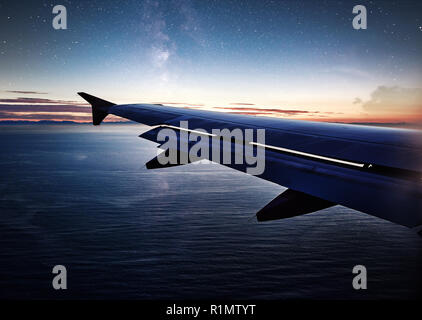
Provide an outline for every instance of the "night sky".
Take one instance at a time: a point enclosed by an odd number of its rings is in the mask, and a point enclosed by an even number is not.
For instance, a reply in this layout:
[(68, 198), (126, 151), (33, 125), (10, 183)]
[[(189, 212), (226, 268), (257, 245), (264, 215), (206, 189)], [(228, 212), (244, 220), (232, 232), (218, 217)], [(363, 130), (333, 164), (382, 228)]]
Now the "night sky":
[[(89, 111), (75, 92), (84, 91), (117, 103), (173, 103), (180, 106), (294, 118), (330, 121), (421, 122), (422, 115), (422, 1), (217, 1), (194, 0), (168, 1), (0, 1), (0, 120), (66, 120), (89, 121)], [(352, 27), (353, 7), (359, 4), (365, 5), (368, 11), (368, 30), (356, 30)], [(54, 30), (52, 8), (59, 3), (67, 8), (68, 30)]]

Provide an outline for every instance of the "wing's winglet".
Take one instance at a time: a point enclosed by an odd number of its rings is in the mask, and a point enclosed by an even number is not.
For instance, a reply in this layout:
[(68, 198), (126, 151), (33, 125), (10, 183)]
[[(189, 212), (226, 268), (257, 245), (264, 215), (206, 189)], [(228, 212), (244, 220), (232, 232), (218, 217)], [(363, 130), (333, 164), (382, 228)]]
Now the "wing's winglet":
[(93, 124), (95, 125), (99, 125), (105, 118), (108, 114), (108, 109), (112, 106), (117, 105), (113, 103), (99, 98), (88, 94), (83, 92), (78, 92), (79, 95), (89, 103), (91, 104), (92, 108), (92, 114)]

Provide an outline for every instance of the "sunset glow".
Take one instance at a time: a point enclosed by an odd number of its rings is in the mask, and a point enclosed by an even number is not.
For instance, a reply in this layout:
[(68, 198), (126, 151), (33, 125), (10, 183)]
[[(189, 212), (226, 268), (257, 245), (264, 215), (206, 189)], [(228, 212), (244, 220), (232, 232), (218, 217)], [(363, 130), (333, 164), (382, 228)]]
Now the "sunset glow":
[[(397, 10), (395, 3), (383, 2), (375, 4), (368, 2), (368, 30), (355, 30), (352, 26), (352, 6), (331, 2), (325, 5), (309, 2), (299, 4), (295, 1), (273, 2), (249, 2), (247, 6), (229, 2), (222, 3), (217, 6), (201, 1), (164, 2), (148, 1), (131, 1), (117, 5), (115, 1), (88, 2), (80, 1), (64, 2), (69, 13), (69, 28), (65, 31), (52, 29), (52, 3), (31, 3), (21, 9), (17, 3), (0, 8), (0, 121), (62, 121), (91, 122), (90, 109), (77, 95), (77, 91), (85, 91), (116, 103), (163, 103), (174, 106), (263, 116), (320, 121), (393, 123), (420, 124), (422, 117), (422, 47), (419, 12), (411, 8)], [(107, 121), (123, 121), (111, 116)]]

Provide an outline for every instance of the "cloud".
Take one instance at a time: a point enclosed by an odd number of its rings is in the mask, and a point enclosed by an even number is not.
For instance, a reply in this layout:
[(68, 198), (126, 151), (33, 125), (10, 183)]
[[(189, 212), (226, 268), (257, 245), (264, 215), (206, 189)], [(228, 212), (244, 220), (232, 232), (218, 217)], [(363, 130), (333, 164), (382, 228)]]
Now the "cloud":
[(37, 103), (44, 104), (60, 104), (81, 105), (87, 105), (89, 104), (79, 102), (77, 101), (57, 100), (42, 98), (35, 98), (17, 97), (19, 98), (1, 99), (0, 98), (0, 103), (30, 103), (34, 103), (39, 104)]
[(230, 103), (230, 105), (250, 105), (251, 106), (256, 104), (250, 103), (246, 103), (236, 102), (234, 103)]
[(355, 101), (354, 99), (353, 104), (361, 104), (363, 101), (359, 98), (355, 98)]
[(240, 107), (215, 107), (215, 109), (222, 109), (226, 110), (237, 111), (241, 113), (246, 113), (263, 114), (267, 113), (284, 114), (306, 114), (313, 113), (311, 114), (320, 113), (317, 111), (313, 111), (315, 112), (304, 110), (294, 110), (288, 109), (266, 108), (260, 108)]
[(369, 112), (373, 112), (378, 113), (382, 112), (387, 113), (394, 113), (413, 114), (422, 115), (422, 88), (406, 88), (395, 86), (391, 87), (383, 86), (379, 86), (376, 90), (371, 93), (371, 99), (367, 101), (362, 102), (363, 109)]
[(6, 104), (0, 104), (0, 111), (5, 112), (60, 112), (83, 113), (91, 113), (91, 108), (82, 106), (70, 105), (28, 105)]
[(191, 107), (200, 107), (205, 105), (203, 104), (195, 104), (180, 102), (155, 102), (151, 104), (168, 105), (181, 105)]
[[(90, 123), (92, 120), (91, 113), (82, 113), (84, 112), (76, 113), (70, 112), (66, 113), (50, 112), (35, 112), (37, 111), (29, 112), (12, 112), (4, 111), (0, 109), (0, 121), (11, 120), (16, 121), (27, 120), (36, 122), (42, 120), (65, 121), (72, 121)], [(103, 121), (108, 122), (129, 122), (129, 120), (123, 119), (113, 115), (110, 115)]]
[(11, 93), (24, 94), (48, 94), (44, 92), (31, 91), (15, 90), (6, 90), (5, 92)]
[(91, 122), (91, 116), (87, 114), (86, 116), (67, 115), (50, 113), (48, 114), (29, 113), (25, 114), (18, 114), (11, 112), (6, 112), (0, 111), (0, 120), (32, 120), (36, 121), (43, 120), (63, 120), (76, 121), (80, 121)]

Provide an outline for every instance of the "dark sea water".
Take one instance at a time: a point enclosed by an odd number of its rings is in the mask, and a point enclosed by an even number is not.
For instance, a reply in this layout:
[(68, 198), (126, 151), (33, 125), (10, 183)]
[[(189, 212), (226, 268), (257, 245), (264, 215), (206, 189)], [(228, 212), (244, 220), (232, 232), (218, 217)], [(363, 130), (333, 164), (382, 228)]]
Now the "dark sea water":
[[(189, 299), (193, 298), (276, 299), (306, 298), (317, 299), (403, 299), (420, 297), (422, 292), (422, 239), (407, 228), (339, 206), (301, 217), (265, 223), (256, 223), (254, 214), (285, 189), (279, 186), (217, 165), (195, 165), (152, 171), (146, 169), (143, 164), (156, 155), (155, 144), (137, 137), (146, 127), (133, 125), (105, 125), (98, 127), (79, 125), (59, 125), (55, 126), (28, 125), (24, 126), (0, 126), (1, 165), (0, 195), (0, 298), (109, 299)], [(68, 291), (55, 291), (52, 287), (52, 267), (59, 264), (66, 266), (68, 274)], [(368, 271), (368, 289), (357, 291), (352, 288), (352, 267), (359, 264), (365, 265)]]

